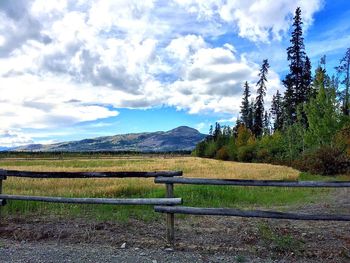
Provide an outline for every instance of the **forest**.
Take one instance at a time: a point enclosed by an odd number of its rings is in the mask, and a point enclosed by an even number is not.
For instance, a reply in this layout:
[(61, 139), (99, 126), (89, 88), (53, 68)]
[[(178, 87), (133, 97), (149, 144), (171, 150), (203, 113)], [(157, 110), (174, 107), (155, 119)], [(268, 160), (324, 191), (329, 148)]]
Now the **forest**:
[(326, 69), (326, 55), (320, 58), (317, 67), (312, 74), (311, 62), (306, 52), (304, 42), (301, 9), (297, 7), (293, 21), (293, 28), (290, 39), (290, 45), (287, 49), (287, 59), (289, 63), (289, 70), (282, 82), (284, 86), (284, 92), (278, 90), (272, 99), (271, 108), (267, 109), (264, 104), (268, 83), (269, 64), (268, 59), (263, 60), (256, 85), (256, 95), (251, 94), (251, 89), (248, 80), (245, 82), (240, 114), (234, 127), (222, 126), (218, 123), (210, 127), (209, 134), (206, 139), (199, 143), (193, 152), (194, 156), (244, 162), (259, 162), (288, 165), (313, 174), (332, 175), (350, 173), (350, 104), (349, 100), (350, 72), (350, 47), (346, 50), (338, 65), (334, 70), (335, 74), (329, 75)]

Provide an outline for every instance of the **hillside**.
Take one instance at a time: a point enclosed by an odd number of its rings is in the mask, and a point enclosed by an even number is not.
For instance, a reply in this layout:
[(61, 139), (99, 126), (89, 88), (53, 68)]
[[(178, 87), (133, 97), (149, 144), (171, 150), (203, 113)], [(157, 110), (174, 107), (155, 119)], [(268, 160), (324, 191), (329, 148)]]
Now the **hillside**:
[(65, 142), (45, 145), (39, 144), (34, 144), (18, 147), (13, 150), (18, 151), (138, 151), (142, 152), (163, 151), (178, 151), (193, 150), (197, 143), (205, 138), (206, 135), (202, 134), (195, 129), (185, 126), (181, 126), (165, 132), (162, 131), (145, 133), (134, 133), (110, 136), (101, 137), (76, 141)]

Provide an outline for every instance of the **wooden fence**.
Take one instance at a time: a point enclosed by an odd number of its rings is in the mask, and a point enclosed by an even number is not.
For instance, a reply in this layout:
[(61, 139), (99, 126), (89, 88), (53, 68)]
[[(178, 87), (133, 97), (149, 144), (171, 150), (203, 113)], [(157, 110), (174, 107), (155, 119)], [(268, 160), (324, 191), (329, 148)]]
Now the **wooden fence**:
[(163, 178), (178, 176), (182, 176), (182, 171), (170, 171), (148, 172), (38, 172), (28, 171), (6, 170), (0, 169), (0, 206), (6, 205), (6, 200), (16, 200), (44, 202), (61, 203), (91, 204), (127, 205), (177, 205), (182, 203), (182, 198), (73, 198), (59, 197), (37, 196), (10, 195), (2, 193), (2, 187), (3, 181), (8, 177), (47, 178), (45, 179), (54, 178), (63, 178), (67, 179), (78, 178), (152, 178), (160, 176)]
[[(208, 215), (211, 216), (229, 216), (244, 217), (267, 218), (280, 219), (303, 220), (341, 221), (350, 221), (350, 215), (311, 214), (292, 213), (272, 211), (254, 210), (253, 211), (227, 208), (205, 208), (197, 207), (175, 206), (154, 206), (155, 212), (167, 213), (167, 243), (174, 244), (174, 214)], [(173, 192), (174, 184), (208, 185), (233, 186), (273, 187), (302, 187), (317, 188), (326, 187), (339, 188), (350, 187), (350, 182), (340, 181), (331, 181), (327, 182), (323, 181), (291, 181), (269, 180), (250, 180), (228, 179), (189, 178), (178, 177), (174, 178), (159, 177), (155, 178), (155, 183), (166, 183), (167, 189), (171, 189), (167, 195), (167, 197), (174, 197)]]
[[(290, 181), (268, 180), (247, 180), (225, 179), (187, 178), (182, 178), (182, 171), (139, 172), (37, 172), (6, 170), (0, 170), (0, 206), (6, 205), (6, 200), (40, 201), (44, 202), (67, 203), (94, 204), (131, 205), (154, 205), (155, 212), (166, 213), (166, 237), (169, 244), (173, 245), (175, 237), (175, 214), (207, 215), (214, 216), (225, 216), (248, 217), (299, 220), (314, 220), (337, 221), (350, 221), (350, 215), (310, 214), (282, 212), (258, 210), (244, 210), (225, 208), (205, 208), (197, 207), (175, 206), (182, 204), (182, 198), (176, 198), (174, 195), (174, 184), (211, 185), (234, 186), (273, 187), (309, 187), (313, 188), (328, 187), (336, 188), (350, 187), (350, 182), (340, 181), (333, 181), (329, 182), (319, 181)], [(148, 178), (154, 178), (155, 183), (165, 184), (166, 188), (166, 198), (74, 198), (56, 197), (34, 196), (23, 196), (2, 194), (2, 182), (9, 176), (36, 178), (133, 178), (137, 177)]]

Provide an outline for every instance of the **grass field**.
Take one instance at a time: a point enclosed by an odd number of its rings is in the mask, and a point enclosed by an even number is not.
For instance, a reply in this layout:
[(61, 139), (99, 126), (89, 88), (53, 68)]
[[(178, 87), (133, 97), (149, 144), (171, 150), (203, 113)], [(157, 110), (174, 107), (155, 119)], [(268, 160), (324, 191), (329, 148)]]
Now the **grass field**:
[[(190, 157), (139, 157), (124, 157), (93, 159), (41, 159), (0, 159), (0, 167), (4, 169), (39, 171), (148, 171), (171, 170), (182, 170), (185, 177), (226, 178), (281, 180), (293, 180), (304, 179), (306, 175), (300, 176), (299, 172), (289, 167), (261, 164), (226, 162), (215, 160)], [(242, 208), (263, 207), (267, 208), (277, 206), (282, 210), (287, 206), (293, 206), (317, 201), (321, 198), (327, 198), (330, 190), (320, 189), (311, 189), (260, 187), (233, 187), (177, 185), (175, 189), (175, 195), (184, 199), (184, 205), (210, 207), (237, 207)], [(10, 177), (3, 184), (3, 192), (7, 194), (77, 197), (165, 197), (164, 185), (155, 185), (152, 179), (30, 179)], [(152, 207), (136, 206), (131, 207), (102, 205), (79, 205), (53, 204), (34, 202), (12, 201), (4, 209), (4, 215), (29, 214), (77, 216), (100, 220), (126, 220), (130, 217), (140, 218), (145, 220), (158, 218), (159, 214), (154, 213)]]

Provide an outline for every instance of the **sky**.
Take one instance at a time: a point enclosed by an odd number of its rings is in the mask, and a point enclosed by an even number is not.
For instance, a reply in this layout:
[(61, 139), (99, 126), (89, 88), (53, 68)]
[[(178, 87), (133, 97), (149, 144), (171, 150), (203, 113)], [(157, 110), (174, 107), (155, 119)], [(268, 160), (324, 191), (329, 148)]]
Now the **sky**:
[(33, 143), (49, 143), (125, 133), (144, 132), (167, 130), (183, 125), (191, 126), (206, 134), (211, 124), (218, 122), (227, 125), (233, 125), (239, 113), (244, 82), (248, 80), (255, 98), (258, 69), (263, 59), (269, 59), (270, 67), (267, 86), (266, 109), (277, 90), (284, 91), (282, 81), (288, 69), (286, 50), (289, 44), (292, 20), (296, 7), (301, 6), (306, 51), (311, 59), (314, 71), (321, 56), (327, 55), (327, 69), (330, 75), (350, 44), (350, 2), (346, 0), (201, 0), (73, 0), (0, 0), (0, 147), (10, 147)]

